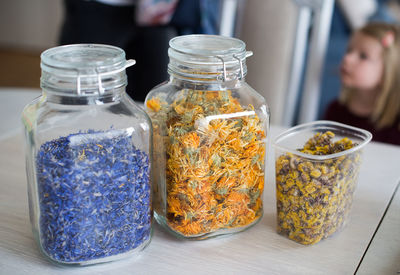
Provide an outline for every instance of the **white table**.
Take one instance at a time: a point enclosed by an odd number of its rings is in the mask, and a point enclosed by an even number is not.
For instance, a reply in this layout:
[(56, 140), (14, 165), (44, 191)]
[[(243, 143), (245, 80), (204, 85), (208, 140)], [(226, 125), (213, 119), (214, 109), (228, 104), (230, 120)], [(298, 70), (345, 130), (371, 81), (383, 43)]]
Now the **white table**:
[(358, 270), (359, 274), (400, 274), (400, 199), (400, 184), (398, 184), (396, 191), (392, 198), (392, 199), (383, 219), (364, 256)]
[(40, 96), (41, 91), (37, 89), (31, 89), (23, 88), (25, 89), (15, 88), (0, 88), (0, 116), (1, 120), (0, 127), (0, 140), (14, 135), (21, 132), (22, 130), (21, 114), (24, 107), (36, 97)]
[[(380, 222), (383, 217), (400, 178), (400, 147), (376, 143), (371, 143), (365, 147), (364, 160), (360, 172), (360, 181), (355, 193), (353, 206), (348, 225), (339, 233), (312, 246), (298, 244), (276, 233), (276, 217), (273, 157), (272, 150), (268, 161), (268, 174), (264, 197), (265, 208), (263, 218), (256, 226), (244, 232), (230, 236), (202, 241), (184, 241), (175, 239), (155, 224), (152, 242), (139, 257), (110, 263), (86, 267), (62, 267), (51, 264), (41, 255), (33, 239), (28, 214), (27, 194), (22, 135), (14, 133), (11, 137), (0, 139), (0, 274), (168, 274), (345, 274), (353, 274), (358, 267), (359, 274), (385, 274), (382, 266), (375, 265), (373, 261), (385, 253), (392, 256), (383, 263), (390, 266), (390, 270), (400, 270), (399, 262), (400, 246), (396, 245), (389, 250), (385, 244), (393, 241), (393, 236), (399, 235), (399, 198), (397, 194), (378, 229)], [(280, 133), (284, 129), (277, 127), (271, 127), (271, 138)], [(384, 226), (388, 221), (390, 226)]]

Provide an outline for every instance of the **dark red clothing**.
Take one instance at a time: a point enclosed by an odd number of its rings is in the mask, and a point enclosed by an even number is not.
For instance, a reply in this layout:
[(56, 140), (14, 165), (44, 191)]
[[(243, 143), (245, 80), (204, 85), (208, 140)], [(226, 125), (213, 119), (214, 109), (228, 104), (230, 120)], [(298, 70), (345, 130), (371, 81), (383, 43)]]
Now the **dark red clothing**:
[(398, 127), (399, 123), (395, 123), (392, 127), (385, 128), (377, 130), (371, 122), (368, 117), (362, 117), (355, 115), (349, 111), (347, 107), (343, 105), (336, 100), (330, 103), (325, 113), (324, 119), (329, 120), (335, 121), (349, 125), (367, 130), (371, 132), (373, 136), (373, 141), (389, 143), (397, 145), (400, 145), (400, 131)]

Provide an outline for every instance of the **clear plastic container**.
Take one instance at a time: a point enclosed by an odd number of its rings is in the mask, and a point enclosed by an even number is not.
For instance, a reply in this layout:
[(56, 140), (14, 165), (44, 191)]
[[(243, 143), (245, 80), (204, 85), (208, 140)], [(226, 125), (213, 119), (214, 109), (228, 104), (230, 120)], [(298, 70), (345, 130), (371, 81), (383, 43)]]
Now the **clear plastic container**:
[(154, 163), (153, 168), (154, 190), (153, 203), (156, 220), (176, 236), (189, 239), (205, 239), (210, 237), (242, 231), (259, 221), (263, 213), (263, 192), (265, 177), (266, 142), (269, 124), (269, 111), (265, 99), (247, 84), (244, 78), (247, 72), (245, 59), (252, 54), (246, 51), (244, 42), (235, 38), (207, 35), (190, 35), (173, 38), (170, 42), (168, 71), (170, 75), (169, 81), (154, 88), (148, 95), (145, 103), (147, 112), (152, 120), (154, 132)]
[(119, 259), (139, 252), (150, 242), (152, 217), (150, 173), (151, 161), (151, 122), (146, 113), (133, 102), (125, 92), (127, 81), (125, 68), (134, 64), (132, 60), (127, 61), (123, 50), (113, 46), (90, 44), (79, 44), (52, 48), (43, 52), (41, 56), (42, 75), (41, 79), (42, 95), (24, 108), (23, 115), (26, 137), (26, 162), (30, 216), (33, 232), (41, 250), (50, 260), (63, 264), (87, 265)]
[(338, 231), (346, 223), (352, 204), (354, 191), (356, 187), (361, 162), (362, 148), (371, 140), (372, 136), (368, 131), (339, 123), (328, 121), (317, 121), (299, 125), (288, 130), (278, 136), (274, 142), (276, 168), (277, 228), (279, 233), (301, 244), (314, 244)]

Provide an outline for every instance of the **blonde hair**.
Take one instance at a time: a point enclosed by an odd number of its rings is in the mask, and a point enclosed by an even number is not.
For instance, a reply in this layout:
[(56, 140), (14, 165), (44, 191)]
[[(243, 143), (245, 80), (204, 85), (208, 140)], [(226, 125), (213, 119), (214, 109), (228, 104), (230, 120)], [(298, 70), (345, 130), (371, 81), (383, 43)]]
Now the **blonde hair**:
[[(400, 27), (396, 25), (376, 22), (368, 24), (357, 31), (363, 34), (378, 40), (382, 46), (383, 52), (383, 60), (384, 68), (382, 80), (382, 87), (371, 116), (372, 121), (377, 128), (383, 128), (392, 126), (399, 119), (400, 113)], [(352, 94), (350, 89), (343, 88), (339, 97), (340, 102), (346, 104), (349, 100)], [(389, 35), (391, 40), (386, 40)]]

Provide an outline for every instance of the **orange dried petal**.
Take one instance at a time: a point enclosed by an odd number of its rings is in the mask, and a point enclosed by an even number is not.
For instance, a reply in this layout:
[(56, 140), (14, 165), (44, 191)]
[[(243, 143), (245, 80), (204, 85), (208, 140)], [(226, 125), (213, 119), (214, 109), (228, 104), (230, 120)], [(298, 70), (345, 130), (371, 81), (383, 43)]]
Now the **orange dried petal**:
[(146, 106), (153, 111), (158, 112), (161, 108), (161, 104), (159, 99), (155, 97), (153, 97), (153, 98), (147, 101)]

